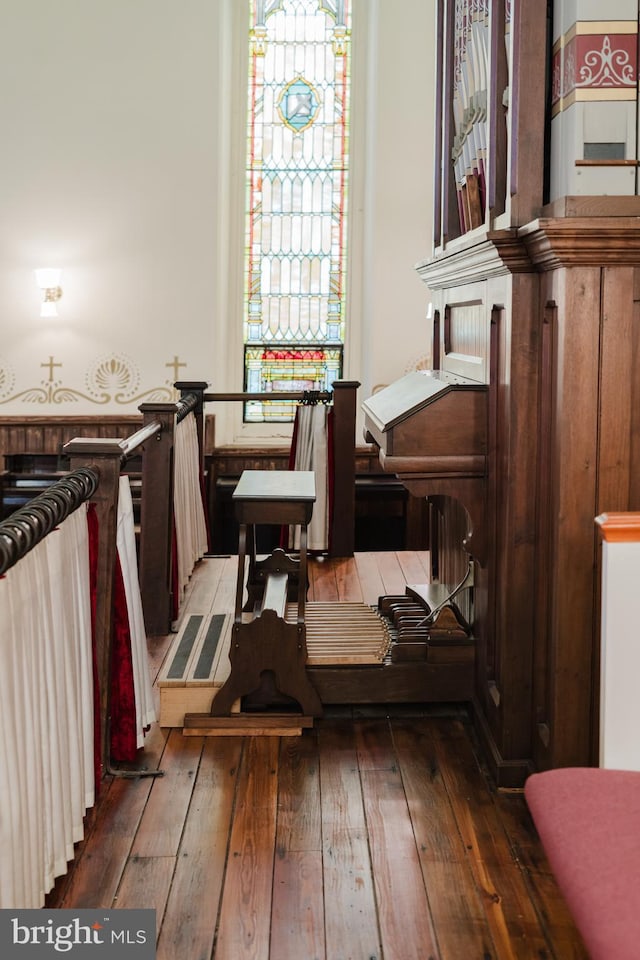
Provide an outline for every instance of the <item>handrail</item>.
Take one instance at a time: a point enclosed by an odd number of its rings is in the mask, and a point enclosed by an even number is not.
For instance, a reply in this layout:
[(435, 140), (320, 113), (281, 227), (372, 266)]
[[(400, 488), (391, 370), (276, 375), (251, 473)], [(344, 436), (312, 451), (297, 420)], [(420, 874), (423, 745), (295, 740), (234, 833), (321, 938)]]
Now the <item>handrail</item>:
[(178, 423), (185, 419), (189, 413), (196, 410), (200, 402), (200, 397), (195, 393), (188, 393), (180, 398), (177, 402), (177, 406), (176, 419)]
[(159, 420), (145, 424), (132, 435), (124, 439), (110, 438), (76, 437), (66, 442), (63, 447), (64, 452), (68, 455), (90, 454), (100, 457), (116, 458), (121, 465), (128, 459), (148, 440), (162, 432), (164, 426)]
[(162, 425), (158, 420), (144, 426), (129, 437), (124, 440), (120, 441), (123, 458), (126, 459), (130, 458), (137, 448), (162, 431)]
[[(205, 393), (202, 399), (206, 402), (235, 401), (258, 401), (262, 402), (283, 401), (299, 402), (304, 400), (311, 391), (275, 391), (271, 392), (237, 392)], [(333, 396), (333, 391), (313, 391), (313, 399), (322, 402), (330, 402)]]
[(12, 567), (38, 543), (43, 540), (50, 531), (61, 523), (93, 495), (99, 484), (99, 473), (87, 467), (80, 467), (54, 482), (46, 490), (39, 494), (0, 523), (0, 576)]

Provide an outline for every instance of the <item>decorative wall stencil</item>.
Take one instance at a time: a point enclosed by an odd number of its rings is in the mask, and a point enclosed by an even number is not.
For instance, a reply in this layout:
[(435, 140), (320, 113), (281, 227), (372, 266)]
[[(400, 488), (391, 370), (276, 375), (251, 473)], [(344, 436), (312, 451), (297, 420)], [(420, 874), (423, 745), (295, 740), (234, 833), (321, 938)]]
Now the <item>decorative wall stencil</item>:
[[(38, 386), (31, 386), (14, 393), (15, 375), (0, 359), (0, 404), (19, 401), (26, 404), (61, 404), (82, 402), (101, 405), (112, 403), (123, 405), (138, 405), (141, 401), (158, 402), (171, 402), (177, 397), (172, 381), (166, 380), (164, 386), (158, 386), (139, 392), (140, 382), (140, 371), (131, 359), (122, 354), (111, 354), (96, 359), (85, 375), (87, 393), (64, 384), (61, 374), (64, 364), (60, 359), (51, 355), (39, 364), (47, 373)], [(187, 365), (174, 356), (173, 360), (164, 365), (174, 370)]]
[(165, 363), (165, 367), (169, 367), (173, 370), (171, 381), (172, 384), (177, 381), (181, 379), (180, 369), (187, 366), (186, 362), (180, 361), (178, 356), (174, 354), (173, 360), (169, 362)]
[(86, 373), (86, 384), (90, 394), (96, 398), (96, 402), (106, 402), (103, 398), (110, 399), (113, 393), (117, 402), (129, 402), (139, 387), (140, 377), (139, 371), (131, 360), (123, 354), (117, 355), (113, 354), (105, 357), (98, 358)]
[(5, 402), (5, 398), (9, 396), (14, 387), (15, 381), (15, 375), (13, 371), (5, 361), (0, 357), (0, 402)]
[(430, 354), (425, 354), (425, 355), (412, 359), (406, 366), (404, 372), (405, 374), (421, 370), (428, 370), (432, 368), (432, 359)]

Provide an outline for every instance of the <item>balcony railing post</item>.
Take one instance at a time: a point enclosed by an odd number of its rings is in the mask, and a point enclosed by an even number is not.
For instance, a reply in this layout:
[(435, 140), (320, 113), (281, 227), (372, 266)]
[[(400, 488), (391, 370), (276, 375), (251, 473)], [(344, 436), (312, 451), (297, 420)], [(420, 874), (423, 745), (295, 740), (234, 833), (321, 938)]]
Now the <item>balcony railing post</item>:
[(102, 775), (110, 766), (109, 719), (109, 697), (113, 627), (113, 605), (116, 553), (117, 517), (120, 471), (122, 456), (121, 440), (115, 439), (76, 438), (67, 442), (62, 449), (69, 455), (71, 471), (81, 467), (92, 467), (99, 473), (100, 482), (91, 500), (95, 504), (98, 522), (98, 552), (96, 577), (97, 581), (95, 619), (95, 633), (96, 655), (100, 704)]
[(139, 578), (146, 633), (150, 636), (163, 636), (169, 632), (172, 616), (172, 572), (173, 492), (174, 478), (173, 465), (176, 407), (175, 403), (144, 403), (139, 408), (143, 416), (143, 428), (150, 423), (156, 423), (160, 426), (154, 437), (145, 442), (142, 452), (142, 492), (140, 522), (140, 545)]
[(204, 469), (205, 441), (204, 394), (209, 385), (205, 382), (199, 381), (178, 381), (174, 384), (174, 388), (180, 391), (181, 399), (188, 395), (195, 395), (197, 398), (197, 404), (193, 411), (196, 419), (197, 432), (200, 458), (199, 465), (202, 473)]
[(353, 556), (355, 539), (355, 446), (356, 400), (357, 390), (360, 385), (357, 381), (338, 380), (333, 383), (333, 475), (334, 479), (333, 506), (330, 541), (330, 554), (336, 557)]

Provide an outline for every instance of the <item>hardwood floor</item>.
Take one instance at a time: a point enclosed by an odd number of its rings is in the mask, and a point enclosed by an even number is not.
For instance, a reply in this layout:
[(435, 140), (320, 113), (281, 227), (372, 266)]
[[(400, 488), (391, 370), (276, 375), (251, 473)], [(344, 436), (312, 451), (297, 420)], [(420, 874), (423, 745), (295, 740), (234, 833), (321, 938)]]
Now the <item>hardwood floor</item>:
[[(61, 878), (46, 902), (49, 907), (155, 907), (158, 960), (472, 960), (583, 958), (587, 955), (557, 889), (520, 793), (497, 793), (488, 780), (463, 705), (334, 707), (298, 737), (183, 737), (180, 730), (152, 727), (139, 765), (164, 770), (163, 778), (106, 779), (98, 806), (87, 817), (87, 834), (67, 875)], [(425, 577), (425, 554), (361, 554), (348, 561), (313, 561), (310, 594), (313, 599), (376, 600), (378, 593), (403, 591), (404, 583)], [(150, 660), (155, 676), (168, 648), (170, 637), (150, 640)]]

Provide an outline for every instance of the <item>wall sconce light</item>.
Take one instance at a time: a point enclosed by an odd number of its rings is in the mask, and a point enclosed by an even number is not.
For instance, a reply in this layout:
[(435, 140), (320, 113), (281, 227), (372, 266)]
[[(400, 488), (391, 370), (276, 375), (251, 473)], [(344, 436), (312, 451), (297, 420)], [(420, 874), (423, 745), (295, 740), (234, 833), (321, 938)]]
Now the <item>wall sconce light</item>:
[(36, 282), (42, 293), (42, 300), (40, 312), (40, 317), (57, 317), (57, 311), (56, 304), (62, 295), (62, 290), (60, 286), (61, 270), (48, 268), (35, 269)]

